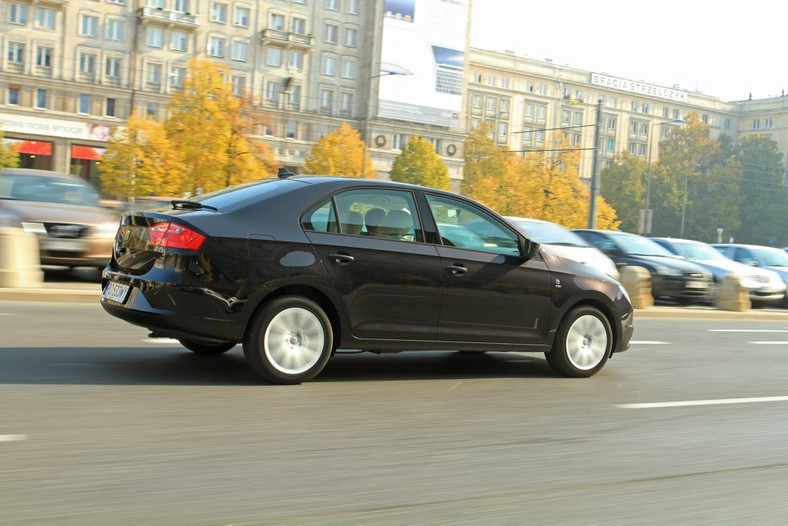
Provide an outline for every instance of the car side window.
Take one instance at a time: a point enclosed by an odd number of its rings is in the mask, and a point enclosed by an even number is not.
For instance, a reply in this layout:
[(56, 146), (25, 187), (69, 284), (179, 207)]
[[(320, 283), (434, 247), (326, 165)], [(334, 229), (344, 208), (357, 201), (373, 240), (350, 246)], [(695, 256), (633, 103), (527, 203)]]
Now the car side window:
[(317, 208), (306, 214), (302, 220), (302, 227), (306, 230), (319, 232), (334, 233), (338, 232), (335, 210), (334, 211), (333, 201), (329, 200)]
[(431, 212), (437, 225), (442, 244), (457, 247), (487, 252), (519, 255), (519, 238), (517, 234), (482, 210), (462, 201), (453, 199), (447, 197), (428, 194), (427, 197)]

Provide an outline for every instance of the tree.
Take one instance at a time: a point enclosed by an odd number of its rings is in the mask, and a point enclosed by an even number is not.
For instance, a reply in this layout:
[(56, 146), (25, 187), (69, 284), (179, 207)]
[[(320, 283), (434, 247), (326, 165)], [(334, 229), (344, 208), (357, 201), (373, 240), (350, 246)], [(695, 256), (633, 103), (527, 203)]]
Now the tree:
[(353, 129), (346, 123), (342, 123), (342, 125), (313, 144), (303, 169), (303, 173), (312, 174), (333, 175), (358, 178), (362, 177), (375, 178), (376, 173), (372, 166), (372, 162), (366, 151), (365, 145), (358, 131)]
[(506, 155), (501, 149), (497, 147), (492, 137), (492, 125), (485, 123), (472, 129), (464, 142), (464, 160), (463, 179), (461, 190), (464, 195), (475, 198), (477, 190), (475, 186), (477, 182), (488, 177), (503, 177), (507, 170)]
[(192, 193), (207, 192), (266, 177), (273, 174), (275, 163), (271, 150), (263, 142), (252, 142), (247, 136), (255, 124), (261, 123), (251, 116), (251, 100), (244, 94), (236, 95), (229, 80), (230, 76), (228, 67), (210, 61), (192, 58), (183, 82), (183, 90), (174, 95), (168, 105), (170, 116), (165, 126), (169, 138), (177, 150), (182, 153), (185, 165), (184, 191)]
[(19, 158), (16, 145), (6, 143), (3, 139), (3, 134), (0, 130), (0, 168), (11, 167), (18, 167), (19, 163)]
[(734, 228), (727, 230), (741, 243), (749, 243), (765, 245), (776, 244), (782, 247), (788, 243), (788, 190), (783, 182), (784, 167), (782, 161), (782, 155), (779, 151), (776, 143), (770, 138), (760, 135), (748, 135), (740, 138), (734, 148), (735, 159), (741, 164), (740, 196), (741, 225), (738, 229)]
[(438, 156), (432, 142), (414, 135), (403, 149), (401, 154), (395, 158), (390, 174), (391, 180), (414, 184), (446, 190), (450, 190), (450, 181), (447, 167)]
[(624, 152), (616, 157), (612, 165), (600, 171), (601, 194), (608, 203), (616, 210), (622, 231), (636, 232), (639, 224), (640, 210), (646, 207), (645, 197), (648, 177), (648, 166), (646, 162), (632, 155), (628, 152)]
[(162, 122), (132, 114), (126, 126), (115, 130), (108, 142), (107, 150), (102, 163), (100, 176), (103, 191), (108, 197), (121, 198), (152, 195), (171, 196), (178, 196), (183, 185), (184, 164), (181, 155), (168, 138)]

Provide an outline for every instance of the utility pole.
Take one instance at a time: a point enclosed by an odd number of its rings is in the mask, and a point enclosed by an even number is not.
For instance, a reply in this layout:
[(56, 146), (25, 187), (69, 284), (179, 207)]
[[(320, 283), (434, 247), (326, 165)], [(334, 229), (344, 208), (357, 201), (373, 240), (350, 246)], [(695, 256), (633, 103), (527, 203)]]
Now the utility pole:
[(590, 198), (588, 229), (596, 229), (596, 224), (597, 199), (600, 189), (598, 168), (599, 162), (599, 144), (602, 116), (602, 100), (600, 99), (597, 105), (597, 111), (594, 138), (594, 142)]

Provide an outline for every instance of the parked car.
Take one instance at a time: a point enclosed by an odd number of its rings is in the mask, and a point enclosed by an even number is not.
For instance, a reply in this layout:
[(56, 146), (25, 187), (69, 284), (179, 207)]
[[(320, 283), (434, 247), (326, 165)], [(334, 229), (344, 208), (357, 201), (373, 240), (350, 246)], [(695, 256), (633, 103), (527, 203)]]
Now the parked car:
[(100, 206), (97, 191), (83, 179), (66, 174), (48, 171), (16, 168), (0, 169), (0, 201), (3, 210), (4, 222), (18, 226), (38, 236), (41, 264), (73, 267), (86, 266), (104, 268), (110, 261), (113, 243), (119, 224), (119, 216)]
[(766, 304), (778, 303), (783, 301), (786, 295), (786, 285), (776, 272), (739, 263), (724, 256), (711, 245), (697, 241), (683, 239), (665, 238), (650, 238), (673, 254), (680, 256), (703, 267), (712, 273), (715, 283), (719, 285), (727, 275), (733, 273), (740, 275), (742, 286), (748, 289), (751, 301), (755, 303)]
[(599, 270), (617, 280), (621, 279), (620, 274), (615, 264), (609, 257), (575, 233), (555, 223), (534, 219), (518, 217), (507, 217), (507, 219), (531, 239), (540, 243), (544, 249), (548, 250), (559, 256), (586, 264)]
[[(394, 182), (336, 177), (300, 176), (264, 180), (186, 200), (174, 200), (170, 209), (127, 212), (122, 217), (111, 261), (103, 273), (101, 305), (109, 314), (151, 330), (152, 335), (178, 339), (187, 348), (198, 354), (222, 354), (242, 342), (244, 355), (253, 370), (272, 383), (295, 384), (315, 378), (338, 348), (390, 353), (408, 350), (511, 351), (543, 352), (554, 371), (567, 376), (586, 377), (597, 373), (613, 353), (626, 350), (633, 332), (632, 307), (625, 290), (616, 280), (548, 253), (496, 213), (471, 200), (452, 193)], [(463, 246), (456, 246), (452, 231), (471, 221), (488, 221), (495, 237), (462, 236)]]
[(683, 303), (708, 302), (713, 299), (713, 279), (710, 272), (694, 263), (678, 258), (650, 239), (630, 233), (602, 230), (582, 229), (573, 231), (598, 248), (612, 259), (618, 267), (630, 265), (645, 267), (650, 273), (653, 298), (667, 298)]
[[(768, 269), (775, 272), (780, 276), (784, 283), (788, 286), (788, 253), (778, 248), (764, 246), (745, 244), (714, 244), (713, 247), (726, 257), (733, 260), (750, 266)], [(785, 303), (788, 304), (788, 298)]]

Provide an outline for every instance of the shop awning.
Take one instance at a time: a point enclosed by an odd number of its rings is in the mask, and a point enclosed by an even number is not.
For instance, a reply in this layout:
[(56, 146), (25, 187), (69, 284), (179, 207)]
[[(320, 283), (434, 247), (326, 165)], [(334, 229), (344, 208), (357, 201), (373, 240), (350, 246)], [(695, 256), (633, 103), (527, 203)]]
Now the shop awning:
[(41, 155), (48, 156), (52, 155), (52, 143), (44, 141), (35, 141), (6, 138), (5, 141), (14, 145), (15, 145), (18, 153), (36, 155)]
[(100, 161), (103, 159), (103, 155), (106, 150), (105, 148), (100, 148), (87, 146), (75, 145), (71, 145), (71, 159), (82, 159)]

